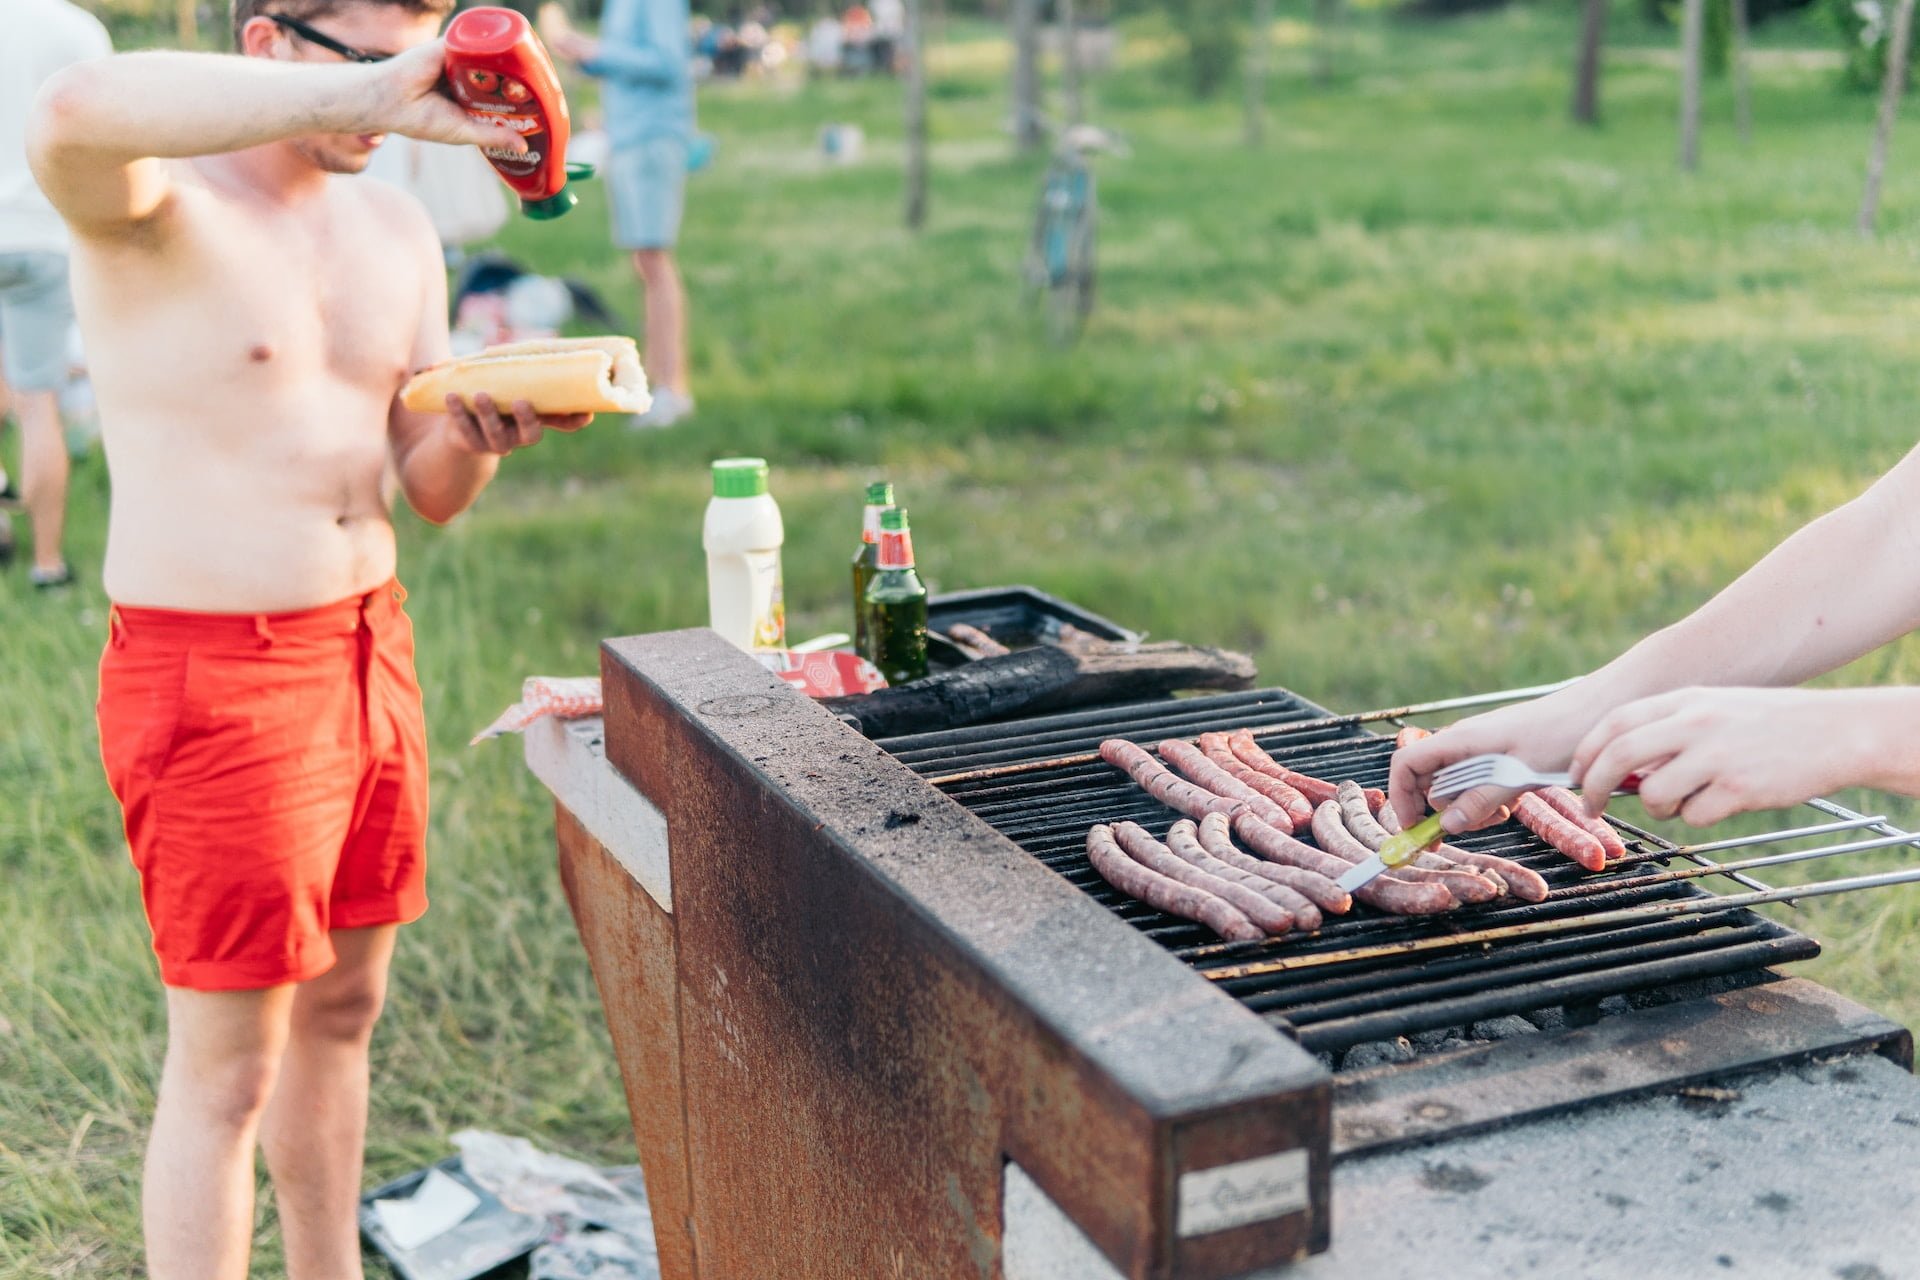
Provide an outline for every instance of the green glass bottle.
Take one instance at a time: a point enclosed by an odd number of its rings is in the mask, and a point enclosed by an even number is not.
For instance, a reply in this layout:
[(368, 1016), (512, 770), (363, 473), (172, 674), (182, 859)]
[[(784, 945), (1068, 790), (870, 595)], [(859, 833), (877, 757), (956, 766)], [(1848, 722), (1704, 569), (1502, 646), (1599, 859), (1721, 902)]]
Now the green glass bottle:
[(856, 654), (873, 662), (874, 655), (870, 647), (865, 600), (866, 591), (876, 570), (881, 512), (894, 503), (892, 484), (878, 481), (867, 486), (861, 545), (852, 560), (854, 642)]
[(927, 648), (928, 594), (915, 569), (906, 509), (895, 506), (882, 511), (876, 570), (864, 596), (868, 614), (869, 642), (874, 651), (871, 660), (892, 686), (924, 677), (928, 671)]

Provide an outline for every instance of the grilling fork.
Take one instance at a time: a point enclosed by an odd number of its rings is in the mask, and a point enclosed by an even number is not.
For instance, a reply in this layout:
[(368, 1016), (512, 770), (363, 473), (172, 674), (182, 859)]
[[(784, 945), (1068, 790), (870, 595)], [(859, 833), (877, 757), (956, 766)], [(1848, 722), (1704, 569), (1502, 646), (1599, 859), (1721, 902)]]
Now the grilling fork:
[[(1493, 752), (1458, 761), (1435, 774), (1429, 792), (1430, 799), (1448, 799), (1480, 786), (1531, 789), (1572, 784), (1569, 773), (1538, 771), (1515, 756)], [(1443, 833), (1440, 811), (1385, 841), (1378, 851), (1339, 877), (1338, 886), (1351, 894), (1388, 870), (1411, 861)], [(1641, 777), (1635, 773), (1622, 780), (1621, 794), (1636, 791)]]

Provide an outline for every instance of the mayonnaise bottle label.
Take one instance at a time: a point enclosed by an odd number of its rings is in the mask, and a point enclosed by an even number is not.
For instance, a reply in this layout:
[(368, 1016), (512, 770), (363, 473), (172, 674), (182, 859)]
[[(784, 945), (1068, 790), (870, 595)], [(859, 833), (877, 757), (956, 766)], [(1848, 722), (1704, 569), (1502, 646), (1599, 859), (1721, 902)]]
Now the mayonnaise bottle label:
[(768, 649), (785, 648), (785, 619), (783, 581), (780, 552), (775, 550), (746, 553), (751, 590), (752, 612), (752, 644), (754, 648)]

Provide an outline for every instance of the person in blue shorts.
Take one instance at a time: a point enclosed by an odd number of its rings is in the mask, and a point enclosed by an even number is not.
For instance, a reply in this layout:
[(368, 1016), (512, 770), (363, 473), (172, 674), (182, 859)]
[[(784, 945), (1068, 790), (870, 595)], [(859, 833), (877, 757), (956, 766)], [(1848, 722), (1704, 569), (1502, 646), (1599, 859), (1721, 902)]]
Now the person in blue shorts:
[(688, 0), (606, 0), (598, 39), (570, 31), (551, 42), (554, 51), (603, 83), (602, 98), (611, 147), (604, 173), (612, 204), (614, 243), (629, 253), (642, 290), (645, 316), (644, 362), (652, 392), (652, 407), (635, 425), (667, 426), (692, 414), (694, 407), (687, 371), (687, 304), (674, 253), (682, 218), (689, 152), (695, 126)]
[(18, 489), (0, 466), (0, 502), (24, 504), (30, 514), (34, 540), (30, 579), (37, 588), (56, 588), (73, 581), (62, 547), (69, 472), (57, 401), (68, 375), (68, 340), (74, 314), (68, 279), (69, 234), (28, 169), (26, 137), (29, 114), (41, 85), (68, 64), (107, 56), (112, 50), (102, 22), (67, 0), (21, 0), (22, 9), (9, 11), (11, 31), (0, 47), (0, 371), (1, 415), (8, 399), (21, 430), (21, 474)]

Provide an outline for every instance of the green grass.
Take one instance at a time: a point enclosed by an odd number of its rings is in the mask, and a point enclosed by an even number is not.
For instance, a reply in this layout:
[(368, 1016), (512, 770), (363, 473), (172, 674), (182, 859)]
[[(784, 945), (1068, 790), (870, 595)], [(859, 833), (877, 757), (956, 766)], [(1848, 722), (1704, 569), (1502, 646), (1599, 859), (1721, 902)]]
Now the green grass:
[[(707, 458), (765, 452), (788, 523), (788, 597), (796, 636), (845, 627), (844, 574), (864, 480), (885, 473), (912, 507), (924, 569), (938, 588), (1031, 581), (1156, 634), (1253, 651), (1264, 678), (1348, 709), (1537, 682), (1583, 671), (1699, 601), (1797, 524), (1856, 491), (1909, 447), (1920, 390), (1920, 172), (1912, 133), (1899, 137), (1877, 242), (1851, 233), (1873, 104), (1835, 89), (1833, 71), (1792, 51), (1826, 39), (1812, 26), (1763, 32), (1751, 148), (1734, 140), (1726, 85), (1711, 86), (1703, 172), (1675, 173), (1670, 35), (1638, 29), (1623, 8), (1599, 132), (1565, 123), (1572, 15), (1525, 8), (1444, 24), (1350, 23), (1333, 86), (1310, 87), (1300, 5), (1280, 23), (1267, 148), (1241, 147), (1236, 93), (1202, 105), (1184, 99), (1153, 30), (1134, 28), (1127, 62), (1093, 86), (1097, 116), (1131, 138), (1132, 157), (1101, 162), (1103, 292), (1089, 333), (1073, 352), (1048, 349), (1016, 281), (1039, 161), (1013, 156), (1003, 136), (1005, 47), (964, 30), (935, 54), (933, 221), (917, 238), (901, 230), (897, 103), (888, 84), (722, 86), (702, 96), (719, 163), (693, 182), (683, 260), (694, 307), (698, 420), (666, 434), (631, 435), (609, 424), (512, 459), (472, 515), (445, 531), (399, 520), (435, 751), (432, 912), (402, 938), (390, 1011), (378, 1037), (370, 1176), (383, 1179), (441, 1154), (453, 1129), (486, 1125), (608, 1161), (631, 1158), (625, 1111), (589, 976), (553, 873), (549, 808), (510, 744), (463, 745), (533, 674), (591, 671), (600, 637), (704, 622), (699, 530)], [(0, 1277), (137, 1275), (137, 1163), (161, 1045), (161, 1000), (90, 713), (106, 603), (95, 588), (37, 599), (16, 569), (0, 593)], [(1829, 944), (1812, 974), (1910, 1024), (1920, 1020), (1920, 983), (1899, 960), (1920, 919), (1920, 895), (1898, 892), (1807, 905), (1797, 921)], [(595, 196), (566, 222), (511, 227), (505, 246), (540, 267), (586, 278), (631, 314), (634, 300)], [(97, 457), (76, 474), (73, 552), (97, 583), (107, 478)], [(810, 151), (827, 121), (861, 123), (872, 144), (863, 164), (828, 169)], [(1845, 680), (1920, 680), (1920, 650), (1908, 642), (1865, 661)], [(278, 1236), (263, 1198), (258, 1275), (278, 1271)]]

